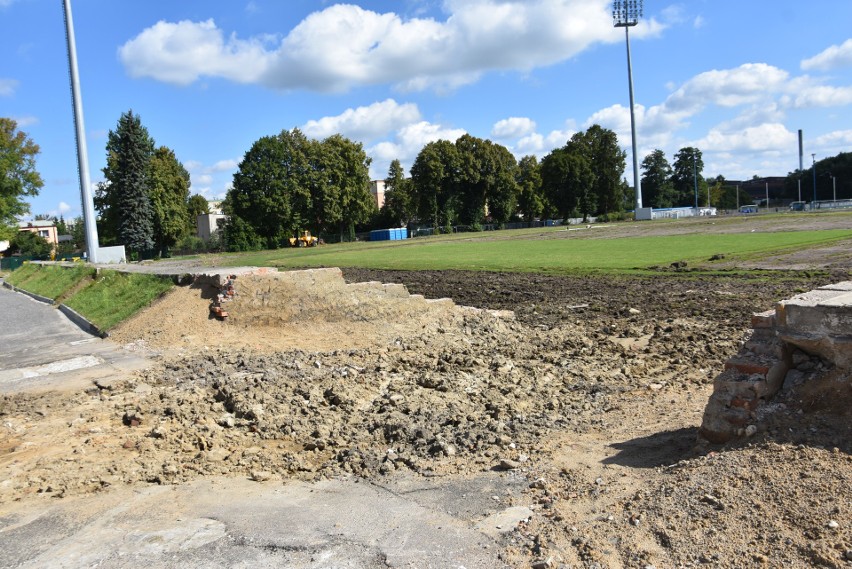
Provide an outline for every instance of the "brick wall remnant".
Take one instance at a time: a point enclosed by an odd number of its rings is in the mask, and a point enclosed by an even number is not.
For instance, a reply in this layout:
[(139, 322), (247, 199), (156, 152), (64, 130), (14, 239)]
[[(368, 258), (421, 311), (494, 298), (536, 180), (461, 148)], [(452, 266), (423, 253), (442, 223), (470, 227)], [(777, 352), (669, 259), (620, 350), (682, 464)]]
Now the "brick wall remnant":
[(752, 333), (737, 355), (727, 361), (722, 372), (714, 381), (714, 390), (706, 406), (699, 435), (712, 443), (722, 443), (757, 432), (770, 409), (769, 403), (779, 392), (792, 390), (830, 368), (852, 370), (852, 281), (822, 287), (778, 303), (774, 309), (753, 315), (751, 321)]

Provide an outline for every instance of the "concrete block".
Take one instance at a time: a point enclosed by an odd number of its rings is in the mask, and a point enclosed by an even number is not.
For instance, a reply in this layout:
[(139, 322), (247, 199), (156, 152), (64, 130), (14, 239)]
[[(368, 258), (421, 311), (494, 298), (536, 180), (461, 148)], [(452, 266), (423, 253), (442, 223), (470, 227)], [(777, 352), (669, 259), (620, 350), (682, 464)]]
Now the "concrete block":
[(836, 366), (842, 368), (852, 368), (852, 335), (835, 336), (810, 333), (801, 333), (789, 331), (785, 331), (780, 334), (781, 339), (791, 345), (796, 347), (809, 354), (818, 356), (823, 359), (831, 362)]
[(773, 328), (775, 325), (775, 319), (776, 313), (775, 308), (761, 313), (753, 313), (751, 317), (751, 327), (754, 329), (758, 329)]
[(819, 290), (844, 291), (852, 292), (852, 281), (843, 281), (843, 282), (826, 285), (822, 287), (819, 287)]
[(409, 294), (408, 290), (403, 284), (399, 283), (386, 283), (382, 285), (387, 296), (394, 298), (408, 298)]
[(817, 297), (812, 296), (807, 298), (782, 302), (783, 318), (779, 318), (779, 328), (796, 331), (796, 333), (822, 335), (834, 335), (843, 336), (852, 334), (852, 293), (840, 293), (836, 291), (811, 291), (824, 293)]

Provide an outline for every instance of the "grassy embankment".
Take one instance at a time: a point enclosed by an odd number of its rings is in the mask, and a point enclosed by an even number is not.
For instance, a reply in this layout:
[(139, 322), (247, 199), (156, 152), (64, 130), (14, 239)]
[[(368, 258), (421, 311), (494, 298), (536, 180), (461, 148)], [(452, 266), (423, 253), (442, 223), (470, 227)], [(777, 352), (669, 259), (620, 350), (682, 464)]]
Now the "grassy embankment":
[(722, 254), (729, 263), (733, 259), (746, 259), (824, 245), (852, 237), (852, 230), (833, 230), (706, 234), (698, 233), (675, 235), (588, 239), (576, 238), (505, 238), (509, 231), (491, 234), (496, 238), (484, 238), (484, 234), (468, 234), (394, 241), (330, 245), (314, 248), (287, 249), (217, 256), (217, 262), (231, 266), (243, 265), (272, 266), (281, 268), (326, 267), (335, 266), (398, 270), (473, 270), (519, 272), (538, 272), (554, 274), (603, 273), (653, 274), (657, 267), (667, 267), (675, 262), (686, 261), (689, 267), (700, 266), (704, 272), (714, 272), (714, 263), (708, 261), (712, 256)]
[(152, 302), (174, 286), (170, 280), (156, 275), (119, 273), (115, 271), (97, 271), (84, 265), (71, 267), (38, 265), (29, 263), (10, 273), (6, 279), (10, 284), (32, 293), (52, 299), (58, 303), (63, 303), (85, 317), (102, 331), (106, 331)]

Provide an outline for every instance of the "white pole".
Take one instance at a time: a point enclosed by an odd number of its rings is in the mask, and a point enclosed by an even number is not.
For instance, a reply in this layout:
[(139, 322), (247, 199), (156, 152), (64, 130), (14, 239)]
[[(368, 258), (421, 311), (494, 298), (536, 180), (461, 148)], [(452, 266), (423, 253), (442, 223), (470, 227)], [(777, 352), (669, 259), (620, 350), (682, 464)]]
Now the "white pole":
[(78, 166), (83, 216), (86, 238), (86, 246), (90, 263), (98, 263), (99, 244), (90, 183), (82, 103), (77, 64), (76, 49), (70, 0), (63, 0), (66, 29), (66, 34), (74, 113)]
[(630, 47), (629, 36), (629, 26), (625, 26), (625, 30), (627, 51), (627, 60), (628, 72), (631, 127), (632, 150), (633, 172), (635, 195), (635, 210), (637, 211), (642, 208), (642, 203), (641, 184), (638, 165), (636, 124), (634, 110), (634, 96)]

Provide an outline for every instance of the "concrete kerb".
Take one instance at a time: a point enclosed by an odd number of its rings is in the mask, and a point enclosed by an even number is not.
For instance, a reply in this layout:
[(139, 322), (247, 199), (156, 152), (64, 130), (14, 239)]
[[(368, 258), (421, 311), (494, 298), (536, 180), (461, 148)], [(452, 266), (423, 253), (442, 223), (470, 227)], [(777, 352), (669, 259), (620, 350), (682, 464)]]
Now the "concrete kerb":
[(105, 338), (109, 337), (109, 333), (100, 329), (94, 324), (71, 308), (64, 304), (59, 304), (58, 308), (67, 318), (85, 332), (98, 337)]
[(14, 286), (5, 281), (4, 280), (3, 286), (15, 292), (23, 294), (30, 297), (37, 301), (47, 304), (51, 305), (55, 305), (55, 300), (50, 298), (39, 295)]

